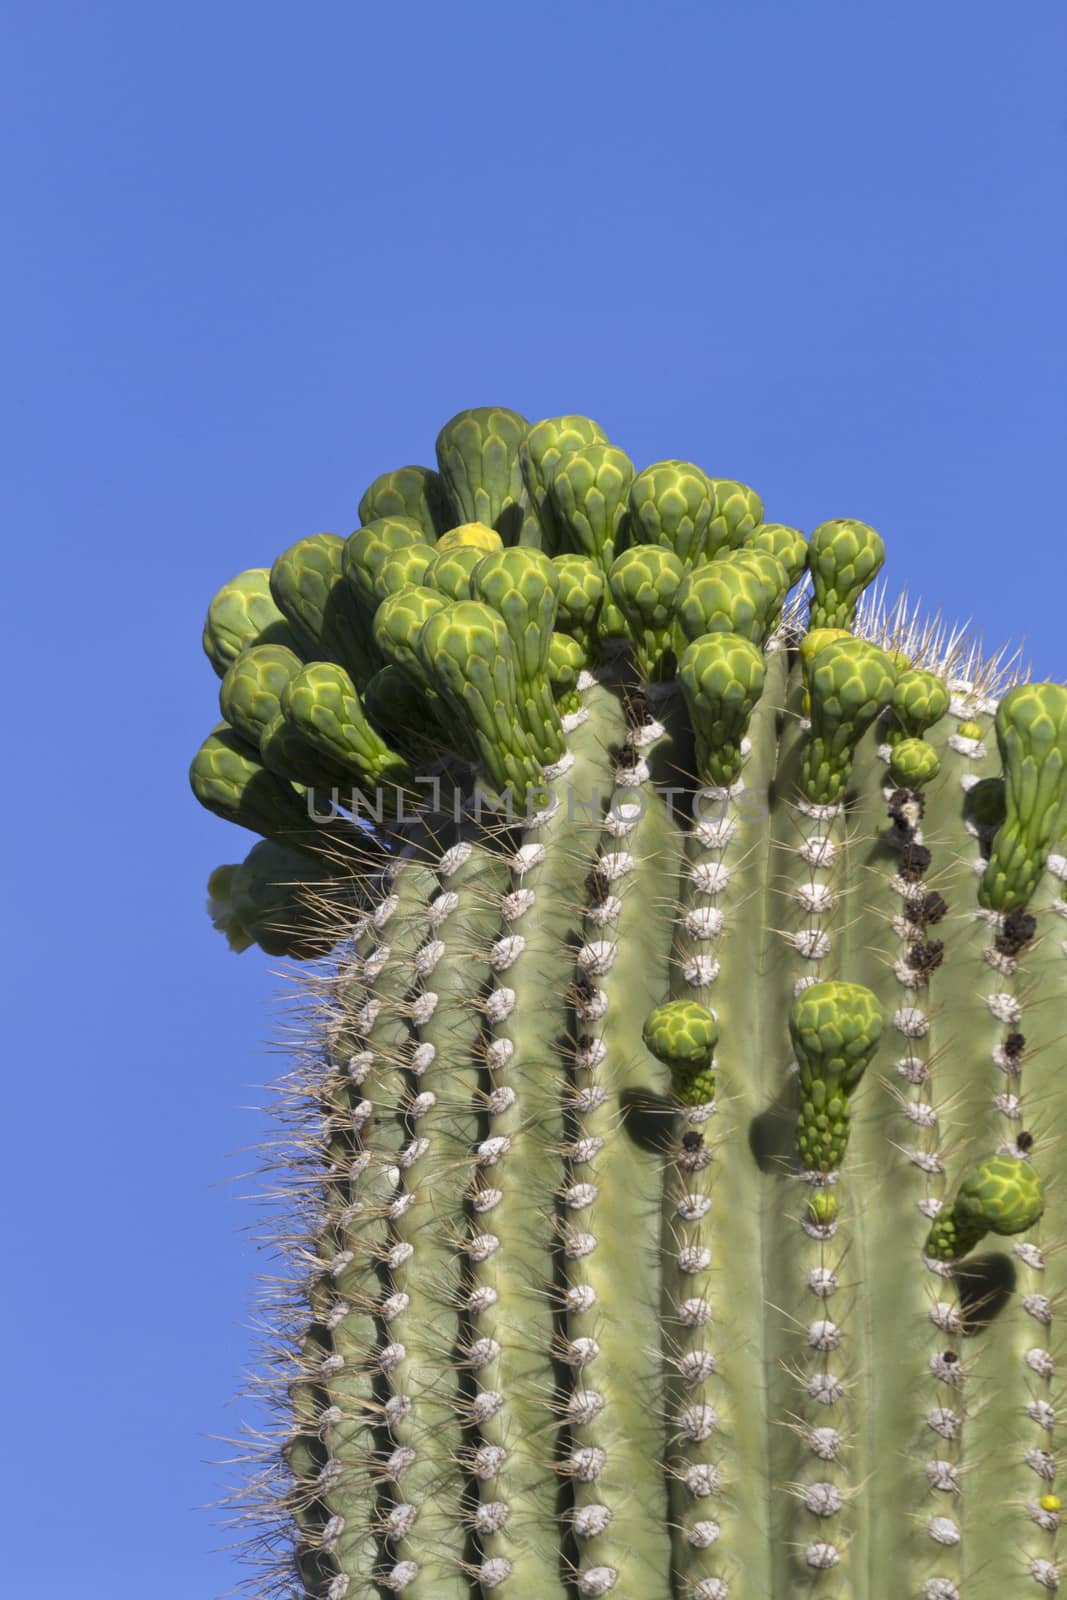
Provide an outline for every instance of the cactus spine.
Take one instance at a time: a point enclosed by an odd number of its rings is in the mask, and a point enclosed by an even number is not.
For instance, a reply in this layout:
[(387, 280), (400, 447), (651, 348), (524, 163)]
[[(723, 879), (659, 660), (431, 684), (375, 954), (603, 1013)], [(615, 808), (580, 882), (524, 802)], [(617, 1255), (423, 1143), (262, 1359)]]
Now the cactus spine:
[(942, 628), (871, 596), (885, 546), (864, 522), (831, 519), (811, 534), (766, 521), (755, 491), (673, 459), (639, 470), (593, 420), (482, 408), (452, 418), (437, 439), (438, 470), (406, 466), (373, 480), (350, 539), (317, 533), (223, 588), (203, 632), (224, 715), (192, 763), (193, 790), (216, 813), (265, 836), (246, 859), (211, 875), (211, 914), (232, 943), (311, 960), (309, 1043), (290, 1086), (300, 1125), (296, 1327), (281, 1358), (289, 1421), (281, 1453), (259, 1480), (282, 1530), (281, 1591), (315, 1600), (599, 1597), (635, 1599), (1002, 1600), (1059, 1586), (1056, 1336), (1067, 1266), (1054, 1203), (1067, 1006), (1067, 687), (1022, 682)]

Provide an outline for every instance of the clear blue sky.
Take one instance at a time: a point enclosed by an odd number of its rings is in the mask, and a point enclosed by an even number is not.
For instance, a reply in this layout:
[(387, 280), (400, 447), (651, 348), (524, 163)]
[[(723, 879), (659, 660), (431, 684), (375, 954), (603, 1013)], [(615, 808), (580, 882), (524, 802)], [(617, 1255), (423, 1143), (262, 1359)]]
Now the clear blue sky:
[(768, 0), (542, 0), (542, 4), (126, 3), (29, 0), (3, 7), (4, 325), (3, 596), (10, 668), (5, 977), (10, 981), (3, 1176), (5, 1429), (2, 1600), (213, 1600), (241, 1576), (203, 1504), (221, 1491), (210, 1435), (234, 1432), (256, 1255), (239, 1177), (265, 1124), (249, 1110), (280, 1063), (267, 1053), (277, 983), (262, 955), (231, 956), (203, 913), (206, 874), (252, 842), (197, 809), (186, 788), (187, 761), (215, 715), (216, 682), (198, 646), (203, 610), (218, 584), (312, 530), (354, 527), (359, 493), (379, 470), (431, 457), (436, 429), (460, 407), (499, 402), (535, 418), (568, 410), (593, 414), (639, 463), (676, 455), (758, 486), (771, 518), (810, 527), (830, 515), (866, 518), (888, 539), (890, 576), (999, 641), (1024, 631), (1039, 674), (1064, 675), (1066, 107), (1063, 85), (1067, 16), (1055, 3), (770, 4)]

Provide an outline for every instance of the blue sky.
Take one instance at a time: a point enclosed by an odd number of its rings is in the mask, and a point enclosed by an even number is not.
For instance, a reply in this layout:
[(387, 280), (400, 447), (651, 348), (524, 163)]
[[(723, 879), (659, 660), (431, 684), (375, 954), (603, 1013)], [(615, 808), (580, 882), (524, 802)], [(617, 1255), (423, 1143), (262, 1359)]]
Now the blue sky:
[(431, 458), (435, 432), (459, 408), (496, 402), (535, 418), (572, 410), (593, 414), (639, 463), (678, 456), (759, 487), (771, 518), (808, 527), (832, 515), (868, 519), (888, 540), (890, 577), (999, 642), (1024, 634), (1038, 675), (1063, 677), (1065, 465), (1065, 12), (1056, 4), (774, 4), (759, 0), (427, 5), (34, 3), (4, 7), (4, 444), (5, 635), (17, 679), (7, 792), (7, 1032), (4, 1367), (8, 1445), (0, 1471), (9, 1535), (0, 1573), (3, 1600), (209, 1600), (242, 1575), (204, 1504), (222, 1489), (212, 1435), (234, 1433), (254, 1274), (266, 1264), (250, 1239), (246, 1147), (264, 1134), (261, 1085), (277, 1071), (278, 983), (265, 956), (231, 956), (203, 913), (207, 872), (252, 842), (196, 808), (186, 787), (187, 761), (215, 716), (216, 682), (198, 646), (204, 608), (220, 582), (316, 529), (351, 530), (361, 490), (382, 469)]

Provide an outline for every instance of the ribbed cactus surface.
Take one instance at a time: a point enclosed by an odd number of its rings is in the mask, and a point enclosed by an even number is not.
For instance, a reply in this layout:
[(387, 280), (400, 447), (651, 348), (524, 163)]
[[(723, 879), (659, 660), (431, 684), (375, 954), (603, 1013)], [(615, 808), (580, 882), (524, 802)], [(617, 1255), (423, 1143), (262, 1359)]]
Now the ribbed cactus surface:
[(295, 1296), (280, 1317), (284, 1439), (265, 1456), (253, 1496), (273, 1500), (281, 1565), (260, 1591), (327, 1600), (406, 1599), (616, 1600), (1008, 1600), (1059, 1587), (1058, 1373), (1067, 1261), (1056, 1205), (1067, 1077), (1067, 687), (1023, 682), (948, 631), (865, 593), (886, 557), (876, 532), (857, 520), (827, 520), (810, 535), (767, 521), (755, 490), (675, 459), (639, 469), (588, 417), (527, 420), (501, 407), (456, 416), (437, 439), (437, 466), (387, 471), (365, 491), (351, 538), (316, 533), (219, 591), (204, 628), (224, 716), (193, 761), (192, 786), (204, 805), (266, 838), (210, 880), (212, 913), (233, 944), (317, 960), (306, 969), (307, 1037), (288, 1084)]

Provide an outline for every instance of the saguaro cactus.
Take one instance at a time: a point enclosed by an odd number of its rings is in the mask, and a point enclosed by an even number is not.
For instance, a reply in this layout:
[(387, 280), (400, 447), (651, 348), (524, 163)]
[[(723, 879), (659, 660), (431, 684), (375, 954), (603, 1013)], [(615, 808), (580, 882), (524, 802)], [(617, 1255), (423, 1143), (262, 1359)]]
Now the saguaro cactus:
[(373, 480), (350, 539), (318, 533), (228, 583), (211, 604), (203, 642), (222, 683), (222, 715), (191, 767), (195, 794), (215, 812), (265, 836), (244, 863), (211, 874), (211, 913), (232, 942), (308, 960), (309, 1034), (289, 1086), (301, 1136), (293, 1157), (295, 1301), (280, 1318), (284, 1436), (268, 1444), (253, 1494), (282, 1565), (260, 1590), (318, 1600), (623, 1597), (627, 1600), (1010, 1600), (1060, 1585), (1056, 1362), (1067, 1272), (1055, 1177), (1067, 1107), (1067, 686), (1017, 683), (1011, 668), (868, 591), (886, 550), (865, 522), (828, 519), (811, 536), (768, 522), (754, 490), (674, 459), (638, 470), (592, 419), (570, 415), (529, 424), (506, 407), (458, 415), (437, 438), (438, 469), (405, 466)]

